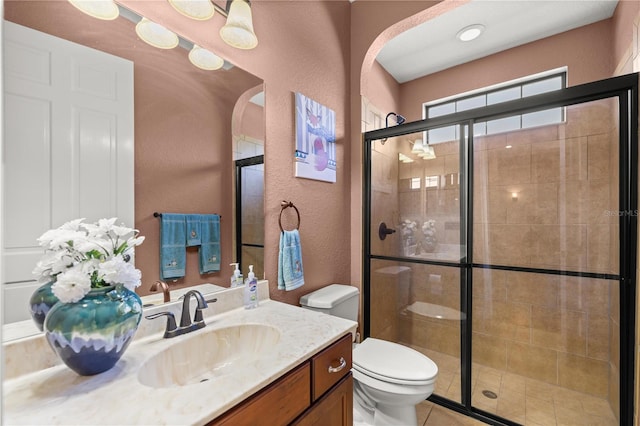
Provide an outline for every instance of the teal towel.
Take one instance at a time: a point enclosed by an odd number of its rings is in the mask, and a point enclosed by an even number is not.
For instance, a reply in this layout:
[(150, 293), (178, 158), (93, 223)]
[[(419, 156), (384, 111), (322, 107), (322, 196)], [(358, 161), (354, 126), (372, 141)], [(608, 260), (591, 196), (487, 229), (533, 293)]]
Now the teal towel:
[(200, 224), (201, 242), (199, 251), (200, 265), (200, 274), (209, 273), (220, 270), (220, 216), (215, 214), (213, 215), (200, 215)]
[(187, 236), (186, 241), (186, 247), (195, 246), (199, 246), (201, 243), (201, 214), (190, 214), (185, 216), (186, 220), (186, 232)]
[(186, 259), (186, 248), (185, 244), (186, 238), (186, 229), (185, 216), (181, 214), (163, 213), (161, 217), (161, 233), (160, 256), (160, 273), (161, 279), (175, 279), (184, 277), (185, 273)]
[(278, 289), (288, 291), (296, 289), (304, 285), (303, 267), (301, 249), (300, 238), (298, 230), (283, 231), (280, 236), (280, 242), (278, 264)]

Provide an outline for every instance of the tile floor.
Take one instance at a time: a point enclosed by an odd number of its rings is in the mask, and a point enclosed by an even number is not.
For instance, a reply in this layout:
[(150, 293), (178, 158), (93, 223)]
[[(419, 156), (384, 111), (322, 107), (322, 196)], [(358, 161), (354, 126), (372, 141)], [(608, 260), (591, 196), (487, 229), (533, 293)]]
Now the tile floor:
[(419, 426), (483, 426), (486, 424), (472, 418), (432, 403), (427, 400), (416, 407)]
[[(577, 426), (582, 425), (613, 426), (618, 424), (608, 402), (603, 399), (506, 372), (475, 364), (472, 370), (473, 383), (472, 392), (472, 402), (475, 407), (527, 426)], [(436, 383), (435, 393), (460, 403), (460, 367), (458, 358), (421, 348), (413, 347), (429, 356), (439, 367), (438, 379)], [(426, 401), (419, 406), (419, 419), (425, 422), (420, 424), (431, 426), (465, 425), (482, 423)], [(482, 394), (486, 390), (492, 392), (497, 396), (494, 400)]]

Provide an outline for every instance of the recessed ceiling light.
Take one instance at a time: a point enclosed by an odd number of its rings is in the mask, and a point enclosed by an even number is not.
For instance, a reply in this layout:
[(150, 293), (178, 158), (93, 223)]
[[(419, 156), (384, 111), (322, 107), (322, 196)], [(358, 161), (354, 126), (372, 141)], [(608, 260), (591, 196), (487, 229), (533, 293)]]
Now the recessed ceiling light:
[(457, 33), (457, 38), (464, 42), (473, 40), (480, 36), (484, 30), (484, 26), (480, 24), (476, 24), (464, 28)]

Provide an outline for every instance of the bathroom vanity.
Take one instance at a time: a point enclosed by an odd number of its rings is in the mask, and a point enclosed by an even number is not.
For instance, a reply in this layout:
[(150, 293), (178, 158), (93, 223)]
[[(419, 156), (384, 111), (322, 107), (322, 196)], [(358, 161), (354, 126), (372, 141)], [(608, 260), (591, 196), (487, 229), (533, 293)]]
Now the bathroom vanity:
[[(217, 303), (210, 303), (204, 313), (206, 327), (184, 335), (168, 339), (162, 338), (166, 321), (143, 319), (134, 341), (114, 368), (96, 376), (79, 376), (62, 364), (50, 365), (50, 354), (43, 335), (4, 343), (3, 420), (8, 424), (189, 424), (193, 425), (222, 424), (351, 424), (352, 407), (351, 346), (357, 323), (269, 300), (267, 281), (260, 281), (259, 286), (260, 307), (248, 311), (242, 308), (242, 287), (216, 292)], [(144, 315), (162, 310), (178, 313), (178, 302), (146, 309)], [(41, 347), (42, 356), (25, 356), (33, 347)]]
[(230, 426), (240, 424), (261, 425), (284, 425), (292, 423), (296, 425), (320, 425), (345, 426), (353, 424), (353, 381), (351, 373), (352, 334), (348, 333), (329, 347), (301, 364), (292, 371), (209, 424)]

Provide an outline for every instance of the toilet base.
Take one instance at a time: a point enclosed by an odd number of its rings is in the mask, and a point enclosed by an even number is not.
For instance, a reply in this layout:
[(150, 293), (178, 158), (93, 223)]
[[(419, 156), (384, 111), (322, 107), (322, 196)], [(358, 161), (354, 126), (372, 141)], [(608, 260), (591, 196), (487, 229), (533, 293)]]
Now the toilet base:
[(378, 426), (404, 425), (409, 426), (417, 426), (417, 416), (415, 406), (386, 406), (378, 405), (374, 414), (373, 425)]
[(358, 398), (354, 392), (353, 415), (353, 426), (417, 426), (417, 415), (415, 406), (394, 406), (378, 404), (375, 410), (371, 411), (358, 402)]
[(353, 426), (373, 426), (373, 414), (369, 412), (365, 409), (359, 405), (354, 400), (353, 409)]

